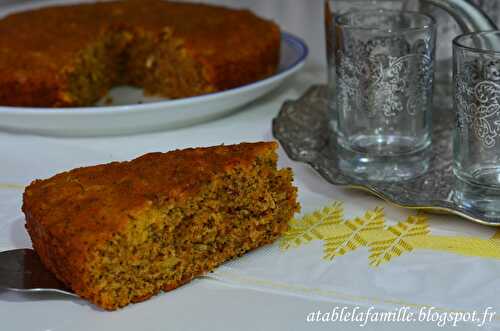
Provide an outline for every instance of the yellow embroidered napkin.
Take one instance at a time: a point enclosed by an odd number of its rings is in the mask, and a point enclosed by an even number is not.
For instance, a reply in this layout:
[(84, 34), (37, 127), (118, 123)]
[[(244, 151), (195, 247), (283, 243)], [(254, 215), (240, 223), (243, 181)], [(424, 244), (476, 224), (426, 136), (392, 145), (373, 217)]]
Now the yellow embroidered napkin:
[[(438, 221), (433, 224), (432, 219), (441, 217), (384, 206), (358, 212), (351, 206), (347, 214), (342, 203), (335, 202), (292, 221), (290, 229), (277, 244), (259, 250), (221, 267), (208, 276), (235, 285), (337, 302), (390, 309), (401, 305), (416, 309), (427, 307), (440, 311), (453, 311), (482, 312), (488, 310), (500, 313), (500, 231), (488, 228), (482, 229), (490, 235), (467, 234), (460, 225), (455, 233)], [(492, 322), (500, 325), (497, 315)]]

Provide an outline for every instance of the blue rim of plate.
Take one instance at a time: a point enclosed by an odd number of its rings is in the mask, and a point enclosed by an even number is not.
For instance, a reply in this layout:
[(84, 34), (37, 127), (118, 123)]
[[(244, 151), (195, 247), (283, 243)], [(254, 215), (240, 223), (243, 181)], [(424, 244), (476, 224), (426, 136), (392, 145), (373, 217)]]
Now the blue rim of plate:
[(189, 102), (194, 102), (198, 100), (209, 100), (215, 98), (237, 94), (242, 90), (255, 85), (265, 84), (279, 79), (283, 76), (300, 68), (305, 62), (309, 54), (309, 49), (304, 40), (288, 32), (281, 31), (281, 44), (285, 43), (292, 47), (297, 53), (296, 59), (286, 67), (278, 69), (278, 72), (273, 75), (263, 79), (247, 84), (223, 91), (185, 98), (153, 102), (140, 104), (109, 106), (89, 107), (56, 108), (36, 107), (22, 107), (0, 106), (0, 114), (14, 114), (18, 115), (39, 114), (42, 112), (47, 115), (56, 114), (60, 116), (65, 115), (69, 116), (77, 114), (94, 114), (104, 112), (108, 114), (111, 112), (136, 111), (146, 111), (153, 106), (159, 106), (164, 103), (168, 103), (171, 106), (180, 105)]
[[(306, 43), (300, 38), (290, 33), (282, 31), (281, 34), (281, 39), (288, 43), (289, 45), (294, 47), (300, 56), (290, 65), (280, 70), (277, 74), (266, 79), (268, 79), (287, 71), (295, 67), (301, 63), (305, 61), (309, 54), (309, 49)], [(254, 84), (252, 83), (246, 85)], [(243, 87), (247, 85), (242, 86)]]

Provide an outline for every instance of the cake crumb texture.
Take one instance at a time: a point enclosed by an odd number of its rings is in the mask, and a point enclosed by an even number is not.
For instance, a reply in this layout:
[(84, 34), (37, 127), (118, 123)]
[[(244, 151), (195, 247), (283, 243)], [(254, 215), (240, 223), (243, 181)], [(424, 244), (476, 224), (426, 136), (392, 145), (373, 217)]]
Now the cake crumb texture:
[(117, 162), (71, 170), (45, 180), (36, 180), (27, 187), (24, 193), (22, 209), (26, 217), (26, 227), (35, 249), (45, 266), (78, 295), (107, 310), (113, 310), (148, 298), (162, 290), (169, 291), (214, 268), (223, 262), (263, 245), (271, 243), (288, 229), (288, 222), (299, 209), (296, 189), (292, 184), (292, 172), (289, 168), (277, 169), (276, 142), (263, 142), (180, 150), (164, 153), (150, 153), (128, 162)]

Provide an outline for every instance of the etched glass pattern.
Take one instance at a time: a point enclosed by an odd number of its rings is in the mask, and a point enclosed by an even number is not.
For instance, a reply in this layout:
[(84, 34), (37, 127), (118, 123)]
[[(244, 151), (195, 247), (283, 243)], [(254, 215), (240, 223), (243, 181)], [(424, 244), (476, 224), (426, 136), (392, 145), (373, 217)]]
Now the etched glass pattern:
[(336, 53), (335, 22), (335, 18), (340, 15), (351, 11), (383, 9), (392, 10), (403, 10), (409, 1), (403, 0), (330, 0), (324, 0), (325, 28), (327, 69), (328, 89), (328, 102), (330, 115), (330, 119), (333, 128), (336, 128), (337, 115), (336, 113), (335, 88), (336, 81), (335, 58)]
[(500, 134), (500, 60), (490, 60), (484, 58), (471, 61), (462, 61), (463, 69), (458, 71), (456, 82), (455, 96), (457, 109), (457, 125), (462, 135), (472, 134), (486, 149), (497, 147), (497, 138)]
[(402, 180), (422, 174), (427, 168), (425, 152), (431, 141), (431, 117), (433, 82), (433, 64), (435, 48), (435, 26), (431, 18), (421, 14), (409, 12), (381, 11), (359, 11), (340, 16), (337, 20), (336, 29), (338, 38), (336, 61), (336, 97), (338, 140), (341, 151), (342, 168), (353, 176), (374, 180)]
[(469, 206), (473, 206), (500, 219), (500, 31), (469, 34), (456, 38), (453, 45), (454, 73), (454, 102), (456, 113), (456, 125), (453, 148), (454, 154), (454, 172), (458, 180), (456, 186), (456, 199), (461, 203)]

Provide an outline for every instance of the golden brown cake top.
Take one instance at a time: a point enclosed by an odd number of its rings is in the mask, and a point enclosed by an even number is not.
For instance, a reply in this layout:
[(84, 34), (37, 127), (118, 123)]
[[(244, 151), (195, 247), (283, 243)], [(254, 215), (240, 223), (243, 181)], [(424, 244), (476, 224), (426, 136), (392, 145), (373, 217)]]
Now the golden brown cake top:
[(149, 205), (161, 203), (165, 201), (175, 202), (196, 194), (201, 187), (212, 180), (214, 176), (238, 167), (246, 168), (261, 155), (276, 161), (274, 150), (278, 147), (275, 142), (260, 142), (235, 145), (179, 150), (166, 153), (150, 153), (128, 162), (115, 162), (107, 164), (81, 168), (62, 173), (45, 180), (36, 180), (27, 187), (24, 194), (23, 210), (29, 219), (42, 224), (44, 229), (50, 232), (53, 237), (70, 239), (74, 236), (81, 240), (97, 240), (96, 236), (108, 236), (125, 225), (129, 217), (133, 218), (135, 212), (140, 211)]
[(102, 31), (123, 27), (129, 27), (157, 33), (172, 33), (184, 41), (184, 45), (193, 55), (216, 64), (229, 62), (242, 53), (251, 53), (262, 46), (269, 45), (269, 38), (275, 36), (268, 31), (278, 29), (275, 24), (259, 18), (247, 10), (235, 10), (211, 5), (169, 2), (160, 0), (130, 0), (122, 1), (48, 7), (9, 15), (0, 21), (0, 74), (10, 73), (16, 75), (30, 74), (43, 76), (47, 72), (62, 70), (74, 60), (74, 55), (86, 45), (96, 40)]

